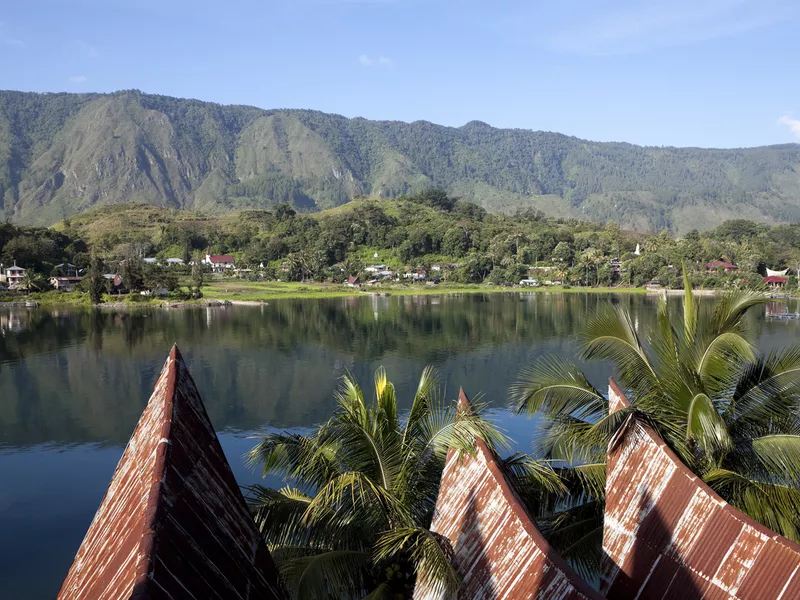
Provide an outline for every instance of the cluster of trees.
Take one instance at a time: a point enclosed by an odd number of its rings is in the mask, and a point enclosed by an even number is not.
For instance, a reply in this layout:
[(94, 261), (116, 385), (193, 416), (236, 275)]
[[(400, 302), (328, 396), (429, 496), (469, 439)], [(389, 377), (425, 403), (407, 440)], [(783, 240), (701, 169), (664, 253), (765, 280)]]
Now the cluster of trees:
[[(634, 420), (653, 426), (686, 464), (726, 501), (774, 531), (795, 541), (800, 539), (800, 440), (797, 434), (800, 351), (798, 346), (765, 355), (759, 353), (745, 327), (747, 313), (767, 300), (749, 291), (728, 295), (713, 306), (697, 303), (686, 275), (682, 315), (678, 319), (663, 298), (659, 306), (657, 324), (646, 334), (651, 343), (646, 347), (628, 311), (618, 306), (600, 312), (584, 327), (584, 359), (608, 361), (632, 403), (610, 415), (608, 400), (573, 362), (547, 357), (525, 369), (510, 390), (516, 408), (542, 420), (535, 454), (516, 453), (500, 461), (507, 476), (550, 543), (588, 579), (598, 580), (602, 549), (607, 447)], [(429, 530), (447, 449), (471, 453), (474, 438), (483, 439), (491, 449), (503, 444), (504, 438), (477, 410), (469, 413), (442, 402), (430, 367), (424, 371), (407, 417), (399, 417), (396, 394), (383, 369), (376, 372), (374, 392), (362, 390), (352, 376), (345, 377), (337, 397), (338, 407), (329, 421), (307, 434), (268, 433), (250, 453), (249, 460), (266, 474), (282, 476), (288, 485), (278, 490), (253, 485), (248, 496), (257, 522), (278, 563), (292, 598), (410, 597), (416, 577), (443, 595), (457, 594), (460, 581), (442, 537)]]
[[(284, 202), (268, 210), (245, 211), (233, 217), (174, 219), (154, 213), (157, 225), (146, 231), (126, 226), (125, 210), (136, 210), (136, 204), (120, 207), (116, 228), (93, 236), (90, 215), (58, 230), (0, 225), (0, 258), (6, 264), (17, 263), (47, 277), (56, 264), (67, 261), (87, 270), (92, 252), (107, 260), (119, 261), (111, 272), (119, 272), (134, 290), (145, 277), (143, 264), (131, 264), (146, 256), (180, 257), (187, 262), (205, 253), (234, 255), (238, 266), (252, 268), (254, 277), (295, 281), (306, 280), (341, 282), (375, 262), (385, 263), (396, 272), (442, 264), (442, 276), (459, 283), (515, 284), (527, 277), (556, 280), (575, 286), (641, 286), (653, 281), (672, 288), (681, 287), (680, 267), (684, 264), (695, 287), (760, 288), (766, 269), (800, 268), (800, 224), (770, 226), (743, 220), (728, 221), (708, 232), (691, 231), (679, 239), (664, 231), (648, 234), (622, 230), (613, 220), (604, 225), (545, 217), (540, 211), (526, 210), (511, 216), (490, 214), (480, 207), (436, 189), (388, 200), (362, 198), (340, 208), (312, 215), (300, 213)], [(155, 266), (148, 270), (148, 286), (175, 288), (174, 271)], [(720, 260), (738, 265), (735, 272), (706, 272), (705, 264)]]

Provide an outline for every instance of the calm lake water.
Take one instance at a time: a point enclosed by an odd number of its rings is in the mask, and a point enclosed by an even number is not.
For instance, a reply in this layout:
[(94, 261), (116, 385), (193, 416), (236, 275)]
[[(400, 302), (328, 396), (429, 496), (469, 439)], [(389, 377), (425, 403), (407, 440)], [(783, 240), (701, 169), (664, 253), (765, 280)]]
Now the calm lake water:
[[(250, 437), (265, 429), (303, 429), (325, 420), (334, 408), (333, 393), (341, 376), (351, 371), (368, 390), (376, 367), (385, 366), (406, 409), (423, 366), (436, 365), (449, 397), (454, 398), (461, 385), (472, 398), (479, 395), (493, 407), (492, 416), (505, 428), (520, 450), (529, 450), (534, 422), (506, 411), (507, 390), (522, 368), (543, 355), (576, 356), (577, 336), (586, 320), (603, 304), (616, 303), (629, 307), (642, 332), (654, 322), (656, 298), (573, 294), (498, 294), (490, 295), (399, 297), (367, 297), (325, 300), (276, 301), (262, 307), (246, 307), (120, 312), (109, 310), (0, 310), (0, 597), (18, 600), (54, 597), (104, 493), (120, 455), (144, 407), (173, 342), (178, 342), (240, 484), (251, 484), (261, 479), (243, 465), (242, 456), (255, 442)], [(761, 309), (748, 320), (764, 350), (794, 342), (800, 329), (799, 321), (770, 320)], [(591, 364), (587, 370), (596, 385), (603, 386), (610, 373), (605, 365)]]

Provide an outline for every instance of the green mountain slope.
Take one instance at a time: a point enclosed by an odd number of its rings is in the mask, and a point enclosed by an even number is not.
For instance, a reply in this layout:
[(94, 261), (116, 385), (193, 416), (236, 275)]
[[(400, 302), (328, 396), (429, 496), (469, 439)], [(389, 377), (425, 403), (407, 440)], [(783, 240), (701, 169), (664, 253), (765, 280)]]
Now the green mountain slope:
[(241, 106), (226, 106), (128, 91), (111, 94), (41, 94), (0, 91), (0, 216), (20, 223), (49, 224), (92, 207), (131, 201), (217, 213), (289, 202), (302, 210), (316, 210), (340, 205), (359, 195), (396, 196), (436, 185), (498, 213), (533, 208), (555, 215), (602, 221), (615, 218), (622, 226), (642, 230), (669, 227), (678, 232), (710, 228), (729, 218), (741, 217), (771, 223), (800, 220), (800, 145), (727, 150), (643, 147), (622, 143), (597, 143), (553, 133), (493, 128), (479, 121), (455, 129), (424, 122), (404, 123), (353, 119), (305, 110), (265, 110)]

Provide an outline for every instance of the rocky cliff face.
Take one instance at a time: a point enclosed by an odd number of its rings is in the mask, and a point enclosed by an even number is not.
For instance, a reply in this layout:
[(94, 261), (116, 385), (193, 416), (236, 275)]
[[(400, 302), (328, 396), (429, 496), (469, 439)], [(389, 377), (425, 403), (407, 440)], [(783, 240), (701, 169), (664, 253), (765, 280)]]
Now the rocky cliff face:
[(736, 150), (653, 148), (590, 142), (552, 133), (497, 129), (474, 121), (458, 129), (425, 123), (378, 122), (300, 110), (271, 111), (241, 106), (226, 106), (127, 91), (113, 94), (38, 94), (0, 91), (0, 217), (16, 222), (48, 225), (91, 207), (130, 201), (215, 212), (264, 207), (286, 201), (305, 211), (337, 206), (359, 195), (393, 196), (436, 186), (498, 212), (534, 208), (552, 215), (597, 220), (613, 219), (628, 227), (643, 229), (670, 227), (677, 231), (712, 227), (728, 218), (741, 217), (773, 222), (800, 220), (800, 146), (792, 145)]

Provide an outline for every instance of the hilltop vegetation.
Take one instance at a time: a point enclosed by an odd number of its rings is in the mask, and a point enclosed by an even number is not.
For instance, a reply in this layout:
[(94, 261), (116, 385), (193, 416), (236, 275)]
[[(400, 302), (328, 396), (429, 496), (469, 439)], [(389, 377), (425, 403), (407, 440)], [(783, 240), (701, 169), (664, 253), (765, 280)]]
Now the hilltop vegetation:
[(646, 231), (668, 228), (677, 233), (709, 229), (733, 217), (772, 223), (800, 221), (800, 145), (728, 150), (641, 147), (622, 143), (596, 143), (554, 133), (497, 129), (476, 121), (455, 129), (427, 123), (378, 122), (302, 110), (265, 110), (242, 106), (227, 106), (127, 91), (110, 94), (41, 94), (0, 91), (0, 216), (17, 223), (48, 225), (97, 206), (130, 202), (217, 214), (289, 204), (299, 211), (308, 212), (338, 206), (360, 196), (396, 197), (437, 186), (495, 213), (534, 209), (551, 216), (604, 222), (613, 218), (624, 228)]
[[(202, 275), (183, 268), (141, 264), (144, 257), (195, 259), (207, 253), (234, 255), (238, 267), (251, 269), (239, 275), (245, 279), (343, 283), (349, 275), (360, 275), (363, 282), (375, 275), (367, 270), (368, 265), (385, 264), (393, 273), (386, 281), (419, 271), (426, 279), (441, 278), (454, 284), (516, 284), (529, 277), (577, 286), (640, 286), (654, 281), (669, 287), (681, 287), (680, 265), (686, 265), (695, 286), (760, 289), (766, 269), (800, 268), (800, 224), (771, 227), (743, 220), (731, 220), (708, 232), (691, 231), (679, 239), (666, 233), (644, 234), (622, 229), (613, 221), (604, 226), (587, 222), (550, 218), (535, 210), (512, 216), (487, 213), (483, 208), (432, 189), (415, 195), (386, 199), (359, 199), (339, 207), (311, 214), (298, 213), (285, 203), (268, 210), (249, 210), (217, 217), (136, 203), (108, 207), (71, 218), (49, 229), (0, 225), (0, 262), (14, 261), (47, 276), (56, 264), (66, 261), (88, 269), (91, 255), (106, 261), (105, 272), (118, 272), (124, 278), (144, 282), (151, 278), (170, 290), (179, 287), (174, 275), (202, 282)], [(706, 263), (721, 260), (737, 264), (734, 272), (707, 272)]]

